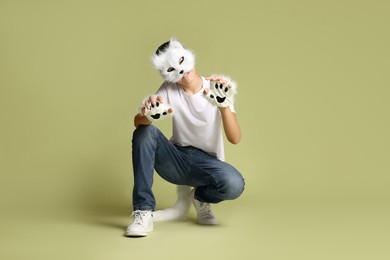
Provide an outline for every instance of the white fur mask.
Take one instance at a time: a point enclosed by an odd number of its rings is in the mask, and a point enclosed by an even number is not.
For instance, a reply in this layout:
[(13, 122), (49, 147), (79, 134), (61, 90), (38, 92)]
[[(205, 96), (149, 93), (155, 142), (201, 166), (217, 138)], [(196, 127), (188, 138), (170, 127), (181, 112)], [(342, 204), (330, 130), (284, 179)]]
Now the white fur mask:
[(165, 80), (171, 82), (175, 83), (181, 80), (184, 74), (190, 72), (194, 67), (195, 63), (195, 59), (194, 55), (191, 51), (184, 48), (181, 43), (174, 39), (171, 39), (168, 46), (162, 51), (152, 56), (152, 62), (156, 69), (158, 69)]

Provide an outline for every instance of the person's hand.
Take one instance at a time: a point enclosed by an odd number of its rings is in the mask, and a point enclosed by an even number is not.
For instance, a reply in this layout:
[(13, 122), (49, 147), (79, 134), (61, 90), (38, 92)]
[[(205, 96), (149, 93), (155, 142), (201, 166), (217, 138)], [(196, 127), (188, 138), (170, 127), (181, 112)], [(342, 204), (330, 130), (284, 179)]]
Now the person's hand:
[(163, 97), (159, 96), (150, 96), (146, 98), (145, 98), (141, 104), (140, 109), (140, 113), (144, 116), (151, 122), (158, 120), (161, 120), (166, 118), (173, 113), (173, 108), (168, 104), (164, 102)]
[(210, 89), (205, 89), (203, 93), (210, 103), (218, 107), (228, 107), (234, 104), (234, 96), (237, 92), (237, 86), (235, 82), (228, 77), (223, 75), (211, 75), (205, 79), (210, 80)]

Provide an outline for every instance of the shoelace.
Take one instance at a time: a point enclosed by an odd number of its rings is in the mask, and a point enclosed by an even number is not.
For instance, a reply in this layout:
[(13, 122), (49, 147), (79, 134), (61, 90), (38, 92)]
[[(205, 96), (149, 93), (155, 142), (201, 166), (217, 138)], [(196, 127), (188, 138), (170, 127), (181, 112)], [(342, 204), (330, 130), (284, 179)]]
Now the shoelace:
[(132, 215), (133, 217), (134, 215), (134, 224), (142, 225), (143, 221), (143, 217), (146, 216), (146, 213), (139, 210), (137, 210), (133, 212)]
[(201, 216), (212, 215), (211, 211), (211, 207), (209, 203), (200, 202), (199, 205), (200, 206), (200, 210), (199, 215)]

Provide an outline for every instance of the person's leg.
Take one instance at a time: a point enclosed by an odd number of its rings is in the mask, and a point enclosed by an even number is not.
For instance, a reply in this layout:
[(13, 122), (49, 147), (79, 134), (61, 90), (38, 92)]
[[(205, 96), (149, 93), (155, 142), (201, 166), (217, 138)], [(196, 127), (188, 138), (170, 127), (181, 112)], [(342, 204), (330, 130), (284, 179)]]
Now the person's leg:
[(196, 187), (191, 191), (191, 195), (197, 214), (196, 223), (204, 225), (213, 225), (217, 224), (217, 219), (212, 211), (210, 203), (218, 203), (225, 200), (231, 200), (240, 196), (244, 189), (244, 180), (241, 174), (233, 167), (227, 163), (220, 160), (203, 151), (193, 147), (177, 147), (178, 150), (182, 151), (188, 161), (189, 169), (186, 180), (187, 181), (186, 185)]
[(185, 178), (188, 171), (188, 162), (185, 155), (174, 146), (163, 134), (160, 130), (152, 125), (140, 126), (134, 131), (132, 145), (132, 153), (134, 180), (133, 195), (133, 206), (134, 210), (154, 210), (156, 205), (155, 198), (152, 191), (154, 169), (156, 169), (160, 176), (171, 183), (180, 184), (186, 184)]
[(245, 184), (244, 179), (239, 171), (231, 165), (216, 158), (196, 148), (191, 148), (194, 150), (189, 154), (191, 155), (190, 159), (191, 166), (189, 174), (190, 178), (190, 185), (196, 187), (194, 198), (202, 202), (213, 203), (218, 203), (225, 200), (233, 200), (240, 196), (244, 189)]
[(167, 180), (179, 184), (181, 183), (182, 175), (185, 171), (187, 163), (183, 161), (182, 154), (165, 137), (156, 127), (150, 125), (148, 126), (140, 126), (134, 131), (132, 145), (133, 153), (132, 153), (134, 177), (133, 198), (133, 210), (134, 222), (126, 228), (125, 235), (131, 237), (147, 236), (147, 234), (153, 230), (153, 211), (155, 208), (155, 200), (152, 189), (154, 169), (160, 169), (159, 174)]

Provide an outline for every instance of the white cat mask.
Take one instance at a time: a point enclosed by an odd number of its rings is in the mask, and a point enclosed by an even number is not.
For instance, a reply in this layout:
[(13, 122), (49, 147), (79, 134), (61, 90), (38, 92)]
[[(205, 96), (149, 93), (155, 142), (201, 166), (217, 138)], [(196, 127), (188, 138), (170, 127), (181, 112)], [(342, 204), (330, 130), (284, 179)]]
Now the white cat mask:
[(166, 81), (175, 83), (181, 80), (184, 74), (190, 72), (194, 68), (195, 62), (195, 57), (193, 53), (189, 50), (185, 49), (182, 44), (175, 39), (171, 39), (164, 48), (158, 50), (152, 57), (152, 62), (156, 69), (158, 69), (163, 77)]

